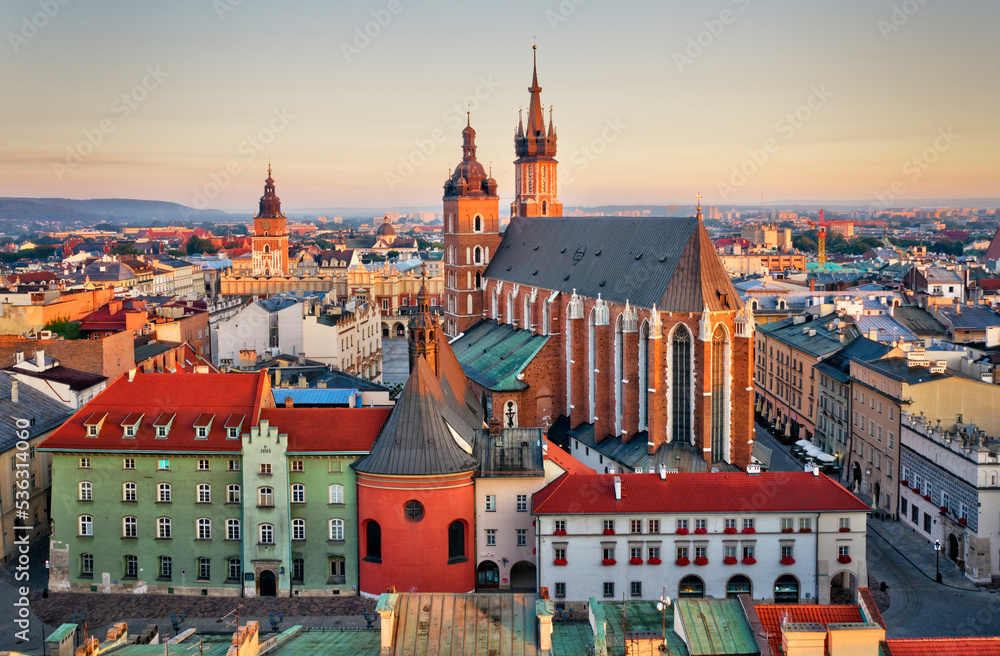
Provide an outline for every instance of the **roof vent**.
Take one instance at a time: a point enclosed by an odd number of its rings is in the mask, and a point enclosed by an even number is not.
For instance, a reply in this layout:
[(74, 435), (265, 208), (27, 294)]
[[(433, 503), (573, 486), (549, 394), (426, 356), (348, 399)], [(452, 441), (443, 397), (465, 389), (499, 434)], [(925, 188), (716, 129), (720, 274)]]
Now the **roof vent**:
[(620, 476), (614, 476), (614, 488), (616, 501), (622, 501), (622, 480)]
[(746, 470), (749, 476), (760, 476), (761, 472), (761, 465), (758, 463), (748, 463)]

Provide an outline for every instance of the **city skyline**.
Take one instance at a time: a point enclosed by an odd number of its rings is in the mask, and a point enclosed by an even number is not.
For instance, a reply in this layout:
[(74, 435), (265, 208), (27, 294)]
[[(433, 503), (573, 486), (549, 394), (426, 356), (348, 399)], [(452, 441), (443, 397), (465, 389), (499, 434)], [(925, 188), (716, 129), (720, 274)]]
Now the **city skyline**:
[(492, 167), (504, 208), (513, 196), (513, 133), (531, 81), (532, 44), (536, 42), (541, 98), (559, 133), (560, 199), (567, 205), (691, 204), (697, 191), (708, 205), (751, 205), (765, 199), (869, 200), (873, 206), (905, 206), (918, 199), (995, 198), (996, 163), (989, 157), (1000, 136), (990, 113), (998, 94), (990, 80), (989, 17), (1000, 18), (1000, 7), (984, 1), (945, 6), (913, 0), (876, 7), (855, 0), (829, 7), (820, 2), (760, 4), (743, 0), (665, 7), (650, 2), (620, 6), (576, 0), (483, 6), (439, 2), (432, 7), (392, 0), (332, 8), (305, 1), (283, 5), (282, 10), (231, 0), (137, 7), (118, 1), (90, 9), (73, 3), (18, 0), (6, 17), (5, 86), (17, 101), (0, 108), (5, 125), (0, 162), (7, 196), (156, 199), (227, 211), (251, 212), (271, 157), (277, 188), (288, 210), (324, 206), (391, 207), (439, 205), (442, 185), (461, 156), (461, 132), (469, 112), (483, 166)]

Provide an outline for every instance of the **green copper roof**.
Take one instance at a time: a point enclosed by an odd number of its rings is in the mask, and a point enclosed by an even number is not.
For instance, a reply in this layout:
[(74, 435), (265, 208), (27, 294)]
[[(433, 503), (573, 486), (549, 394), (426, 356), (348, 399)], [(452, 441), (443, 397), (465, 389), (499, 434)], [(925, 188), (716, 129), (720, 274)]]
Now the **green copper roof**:
[[(346, 630), (330, 629), (302, 631), (289, 639), (278, 644), (274, 650), (269, 652), (269, 656), (304, 656), (350, 654), (354, 656), (379, 656), (381, 644), (380, 630), (375, 629), (350, 629)], [(161, 645), (160, 656), (163, 650)]]
[(712, 655), (751, 655), (761, 653), (758, 645), (751, 631), (749, 623), (738, 600), (734, 599), (679, 599), (674, 602), (675, 610), (683, 624), (684, 631), (691, 656)]
[(499, 324), (493, 320), (483, 320), (471, 327), (451, 345), (465, 373), (469, 379), (493, 391), (514, 391), (526, 389), (528, 385), (517, 377), (547, 342), (550, 337), (533, 334), (530, 330), (518, 329), (509, 324)]

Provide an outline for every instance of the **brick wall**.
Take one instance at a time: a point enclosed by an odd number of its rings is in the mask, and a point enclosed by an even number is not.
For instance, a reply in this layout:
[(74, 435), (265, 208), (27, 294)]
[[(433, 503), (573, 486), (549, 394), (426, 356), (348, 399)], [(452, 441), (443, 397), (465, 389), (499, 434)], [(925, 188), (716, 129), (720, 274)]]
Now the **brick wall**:
[(60, 361), (63, 366), (105, 376), (111, 381), (135, 366), (134, 357), (133, 339), (130, 333), (123, 331), (98, 340), (37, 340), (5, 335), (0, 343), (0, 368), (14, 365), (16, 352), (23, 352), (26, 359), (33, 357), (37, 350), (43, 350), (48, 354)]

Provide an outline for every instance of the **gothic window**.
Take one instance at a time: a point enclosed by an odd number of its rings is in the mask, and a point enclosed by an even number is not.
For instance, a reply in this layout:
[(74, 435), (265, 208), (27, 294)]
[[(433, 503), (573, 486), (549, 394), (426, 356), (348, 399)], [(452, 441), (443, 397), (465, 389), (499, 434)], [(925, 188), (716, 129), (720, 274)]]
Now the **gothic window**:
[(466, 264), (470, 264), (471, 262), (471, 249), (468, 247), (466, 247)]
[(541, 215), (543, 216), (547, 215), (547, 201), (542, 201), (541, 206)]
[(649, 323), (645, 321), (640, 329), (638, 351), (638, 364), (639, 368), (638, 393), (639, 410), (638, 419), (638, 431), (646, 430), (648, 426), (649, 378)]
[(479, 290), (480, 289), (482, 288), (482, 277), (481, 272), (477, 271), (475, 277), (475, 289)]
[(615, 378), (614, 382), (615, 398), (615, 431), (616, 435), (621, 435), (622, 431), (622, 424), (623, 396), (624, 390), (623, 386), (624, 376), (624, 357), (623, 316), (619, 315), (615, 327), (614, 356)]
[(263, 247), (263, 253), (265, 253), (266, 254), (270, 252), (270, 246), (266, 244)]
[(474, 218), (474, 232), (482, 232), (483, 229), (482, 224), (482, 217), (477, 214)]
[(473, 298), (471, 294), (467, 296), (467, 303), (466, 314), (470, 315), (473, 314)]
[(726, 397), (725, 364), (727, 347), (725, 330), (720, 324), (713, 333), (711, 356), (711, 387), (712, 391), (711, 402), (711, 444), (713, 461), (720, 461), (724, 459), (725, 453), (725, 439), (726, 433), (725, 418), (727, 401)]
[(546, 299), (542, 304), (542, 335), (548, 335), (550, 331), (550, 304)]
[(514, 302), (514, 297), (513, 292), (508, 293), (506, 313), (506, 317), (507, 323), (513, 324), (515, 323)]
[(382, 563), (381, 540), (381, 529), (379, 524), (373, 520), (369, 520), (366, 525), (365, 534), (365, 541), (366, 551), (365, 560), (378, 563)]
[(498, 308), (499, 290), (494, 288), (494, 292), (491, 296), (491, 317), (493, 320), (497, 320), (498, 312)]
[(448, 539), (449, 563), (466, 561), (465, 526), (462, 521), (456, 520), (449, 525), (448, 530)]
[(534, 189), (533, 180), (533, 166), (528, 164), (527, 187), (527, 193), (533, 193)]
[[(547, 169), (545, 165), (540, 165), (540, 192), (545, 194), (547, 187), (546, 183), (547, 181)], [(543, 202), (542, 210), (542, 214), (545, 215), (545, 203)]]
[(672, 340), (672, 356), (671, 360), (672, 380), (672, 409), (673, 419), (672, 441), (683, 442), (691, 442), (692, 418), (691, 397), (692, 391), (691, 336), (687, 329), (684, 325), (678, 325)]
[(479, 265), (482, 261), (482, 252), (481, 248), (477, 246), (474, 250), (474, 263)]
[(523, 300), (522, 324), (522, 328), (527, 329), (531, 329), (531, 310), (530, 295), (525, 294)]

